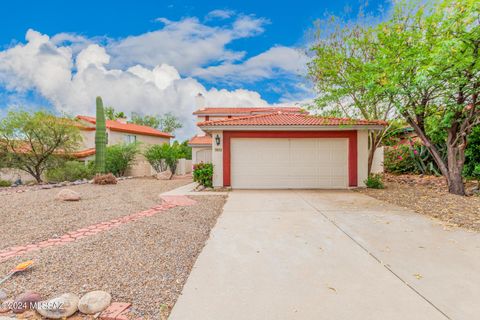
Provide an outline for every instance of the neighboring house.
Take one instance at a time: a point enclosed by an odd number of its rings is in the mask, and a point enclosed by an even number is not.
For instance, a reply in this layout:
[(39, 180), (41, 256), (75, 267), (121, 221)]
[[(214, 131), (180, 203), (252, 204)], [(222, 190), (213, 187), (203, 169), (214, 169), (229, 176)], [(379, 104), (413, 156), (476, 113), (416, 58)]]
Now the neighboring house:
[[(137, 142), (141, 143), (142, 147), (155, 144), (169, 144), (172, 135), (147, 126), (126, 123), (126, 119), (119, 119), (117, 120), (106, 120), (107, 142), (108, 146), (123, 143), (133, 143)], [(95, 127), (96, 121), (95, 117), (83, 116), (79, 115), (77, 118), (81, 124), (80, 128), (83, 139), (83, 147), (73, 155), (80, 161), (90, 161), (95, 159)], [(135, 176), (148, 176), (155, 173), (154, 170), (142, 155), (137, 157), (135, 165), (129, 170), (128, 174)]]
[[(343, 188), (364, 186), (364, 181), (367, 177), (368, 151), (368, 130), (381, 130), (387, 124), (383, 121), (356, 120), (341, 118), (327, 118), (311, 115), (298, 108), (232, 108), (203, 108), (193, 113), (204, 121), (196, 124), (205, 134), (193, 137), (190, 141), (193, 158), (197, 163), (201, 160), (210, 161), (214, 164), (214, 187), (230, 186), (234, 188), (275, 188), (279, 189), (312, 188)], [(207, 155), (207, 149), (212, 153)]]

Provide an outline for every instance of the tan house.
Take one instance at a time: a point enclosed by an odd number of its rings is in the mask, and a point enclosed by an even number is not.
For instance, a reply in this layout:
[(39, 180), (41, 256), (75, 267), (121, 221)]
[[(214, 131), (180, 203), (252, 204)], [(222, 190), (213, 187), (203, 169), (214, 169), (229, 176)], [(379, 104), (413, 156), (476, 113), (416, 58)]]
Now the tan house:
[[(138, 142), (144, 147), (149, 145), (170, 143), (170, 139), (174, 136), (150, 127), (127, 123), (125, 118), (117, 120), (106, 120), (107, 145), (113, 145), (123, 143), (133, 143)], [(75, 153), (75, 157), (81, 161), (90, 161), (95, 159), (95, 129), (96, 121), (95, 117), (83, 116), (79, 115), (77, 118), (81, 124), (81, 132), (83, 139), (83, 144), (82, 149)], [(155, 173), (154, 169), (150, 165), (143, 156), (139, 155), (134, 166), (129, 170), (128, 175), (139, 176), (149, 176)]]

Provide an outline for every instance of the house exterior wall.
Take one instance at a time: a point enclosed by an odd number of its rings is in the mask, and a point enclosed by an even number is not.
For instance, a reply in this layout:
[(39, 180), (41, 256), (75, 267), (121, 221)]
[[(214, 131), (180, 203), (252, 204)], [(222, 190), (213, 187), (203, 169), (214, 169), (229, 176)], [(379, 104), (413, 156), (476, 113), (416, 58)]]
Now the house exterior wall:
[(376, 148), (372, 164), (371, 173), (375, 173), (376, 174), (385, 172), (384, 171), (384, 148), (383, 146)]
[(357, 174), (358, 174), (357, 179), (358, 179), (357, 184), (360, 188), (365, 186), (364, 180), (368, 178), (368, 130), (357, 130), (357, 146), (358, 150), (357, 153), (358, 157), (357, 164), (358, 165)]
[(223, 155), (224, 157), (223, 150), (223, 131), (213, 131), (211, 136), (215, 137), (218, 133), (221, 142), (220, 146), (216, 146), (215, 139), (212, 139), (212, 162), (214, 167), (213, 182), (213, 187), (221, 187), (224, 185), (223, 180)]

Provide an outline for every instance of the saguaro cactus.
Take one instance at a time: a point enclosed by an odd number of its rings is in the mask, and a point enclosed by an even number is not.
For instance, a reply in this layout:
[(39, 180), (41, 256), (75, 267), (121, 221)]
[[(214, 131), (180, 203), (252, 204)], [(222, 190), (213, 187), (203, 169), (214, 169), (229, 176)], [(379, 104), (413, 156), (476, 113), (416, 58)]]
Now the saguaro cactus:
[(102, 98), (97, 96), (96, 101), (96, 121), (95, 144), (96, 153), (95, 158), (95, 167), (97, 173), (105, 173), (105, 165), (106, 143), (107, 145), (106, 136), (106, 131), (105, 116)]

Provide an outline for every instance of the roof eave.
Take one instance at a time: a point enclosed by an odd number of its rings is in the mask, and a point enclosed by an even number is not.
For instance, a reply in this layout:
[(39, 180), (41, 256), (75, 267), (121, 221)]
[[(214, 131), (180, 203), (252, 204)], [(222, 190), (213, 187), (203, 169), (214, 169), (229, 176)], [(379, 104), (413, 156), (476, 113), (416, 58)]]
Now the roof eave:
[(385, 126), (381, 125), (341, 125), (319, 126), (307, 126), (287, 125), (283, 126), (263, 125), (265, 126), (259, 125), (252, 126), (240, 125), (235, 126), (233, 125), (226, 126), (224, 125), (212, 126), (207, 125), (203, 126), (199, 126), (202, 130), (207, 132), (216, 131), (259, 131), (257, 130), (266, 131), (330, 131), (355, 130), (383, 130)]

